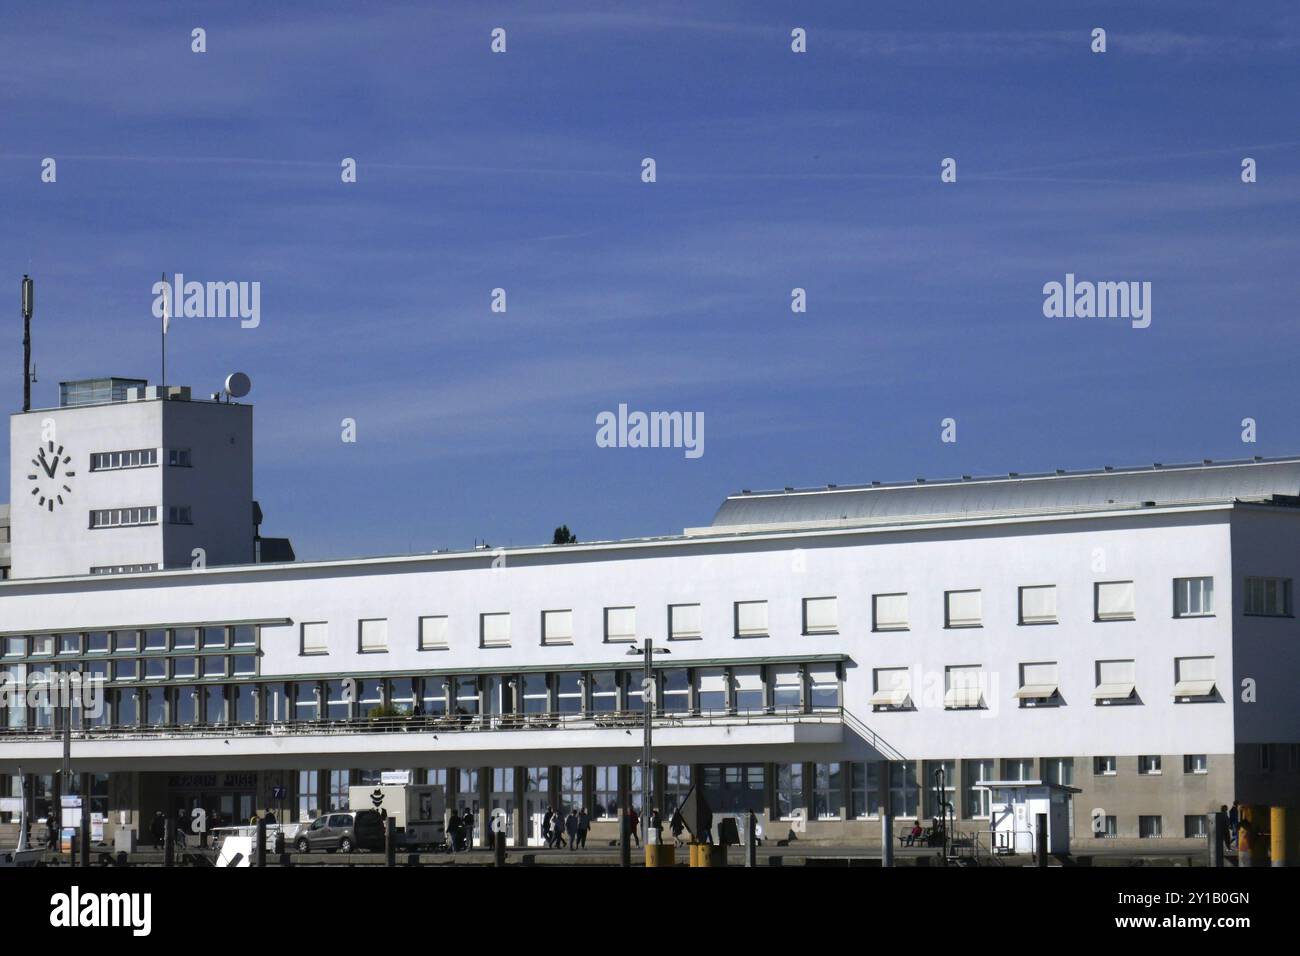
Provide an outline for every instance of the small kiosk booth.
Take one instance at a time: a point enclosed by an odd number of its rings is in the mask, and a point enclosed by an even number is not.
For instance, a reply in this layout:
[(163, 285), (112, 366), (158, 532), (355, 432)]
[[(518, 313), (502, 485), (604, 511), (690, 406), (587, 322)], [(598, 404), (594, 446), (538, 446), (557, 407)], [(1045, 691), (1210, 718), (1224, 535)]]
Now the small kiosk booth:
[(996, 853), (1035, 853), (1039, 815), (1046, 815), (1048, 852), (1053, 855), (1069, 854), (1069, 827), (1070, 795), (1081, 792), (1078, 788), (1035, 780), (1023, 781), (987, 781), (981, 785), (990, 792), (990, 828), (992, 849)]

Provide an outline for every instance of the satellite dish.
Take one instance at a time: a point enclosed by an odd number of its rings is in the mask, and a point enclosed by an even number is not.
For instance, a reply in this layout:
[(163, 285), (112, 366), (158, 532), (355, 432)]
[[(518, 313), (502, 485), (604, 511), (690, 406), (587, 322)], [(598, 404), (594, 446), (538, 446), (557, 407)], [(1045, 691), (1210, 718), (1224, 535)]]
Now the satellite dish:
[(242, 372), (232, 372), (225, 380), (225, 390), (227, 394), (234, 398), (241, 398), (247, 395), (251, 388), (251, 381), (248, 375)]

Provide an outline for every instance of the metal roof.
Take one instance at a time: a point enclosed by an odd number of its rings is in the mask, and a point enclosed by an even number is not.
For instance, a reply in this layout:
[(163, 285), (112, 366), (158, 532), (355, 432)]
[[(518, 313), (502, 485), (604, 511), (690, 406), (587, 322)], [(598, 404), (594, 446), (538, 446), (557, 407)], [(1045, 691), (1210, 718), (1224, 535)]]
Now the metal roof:
[(775, 525), (800, 526), (823, 523), (862, 522), (1109, 509), (1150, 505), (1194, 504), (1240, 500), (1266, 500), (1275, 495), (1300, 496), (1300, 457), (1169, 465), (1087, 471), (933, 480), (919, 478), (911, 482), (741, 493), (729, 496), (718, 510), (709, 528), (722, 529)]

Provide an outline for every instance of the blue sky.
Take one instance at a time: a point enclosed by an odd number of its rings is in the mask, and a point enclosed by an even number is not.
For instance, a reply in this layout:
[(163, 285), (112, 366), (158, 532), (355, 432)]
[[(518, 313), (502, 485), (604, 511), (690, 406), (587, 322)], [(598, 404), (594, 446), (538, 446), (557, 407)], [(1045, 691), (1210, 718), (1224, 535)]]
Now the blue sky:
[[(169, 340), (169, 379), (208, 394), (234, 368), (251, 374), (256, 412), (256, 490), (272, 534), (289, 534), (303, 558), (535, 543), (565, 522), (584, 540), (669, 532), (706, 523), (727, 492), (761, 488), (1300, 453), (1300, 420), (1293, 414), (1300, 184), (1300, 15), (1290, 3), (595, 3), (28, 4), (9, 8), (0, 40), (0, 259), (14, 308), (1, 395), (11, 410), (21, 407), (19, 276), (37, 279), (35, 404), (56, 404), (58, 381), (102, 374), (158, 378), (158, 331), (149, 288), (163, 270), (200, 280), (261, 282), (261, 326), (220, 319), (178, 319)], [(1041, 287), (1065, 274), (1152, 282), (1153, 324), (1044, 318)], [(618, 407), (704, 412), (705, 455), (687, 460), (680, 450), (597, 448), (596, 415)], [(790, 52), (790, 29), (807, 28), (809, 53)], [(340, 183), (341, 158), (357, 158), (358, 183)], [(958, 182), (939, 182), (940, 159), (957, 158)], [(1259, 182), (1240, 183), (1242, 157), (1258, 160)], [(794, 286), (808, 289), (807, 314), (789, 311)], [(508, 53), (490, 53), (489, 32), (507, 29)], [(1091, 54), (1089, 32), (1105, 27), (1109, 51)], [(57, 183), (40, 182), (41, 158), (57, 159)], [(1258, 420), (1259, 443), (1242, 444), (1240, 422)], [(489, 311), (492, 288), (507, 289), (508, 312)], [(207, 54), (190, 52), (192, 28), (207, 30)], [(957, 443), (940, 442), (942, 418), (957, 419)], [(658, 182), (639, 181), (645, 156), (656, 158)], [(357, 443), (340, 441), (342, 418), (357, 420)]]

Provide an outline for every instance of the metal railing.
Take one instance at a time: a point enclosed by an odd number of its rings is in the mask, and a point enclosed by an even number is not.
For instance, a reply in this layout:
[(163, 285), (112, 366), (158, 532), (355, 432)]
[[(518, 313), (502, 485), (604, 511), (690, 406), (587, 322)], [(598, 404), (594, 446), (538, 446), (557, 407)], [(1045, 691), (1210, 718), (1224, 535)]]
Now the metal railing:
[[(360, 734), (450, 734), (510, 731), (579, 730), (601, 729), (635, 731), (643, 727), (644, 715), (639, 711), (571, 713), (418, 715), (232, 723), (89, 727), (72, 729), (72, 741), (132, 740), (153, 739), (355, 735)], [(698, 726), (722, 727), (780, 725), (799, 723), (849, 723), (849, 713), (843, 708), (824, 708), (808, 711), (769, 708), (751, 711), (656, 712), (652, 720), (656, 729)], [(0, 727), (0, 743), (26, 741), (55, 741), (63, 738), (61, 729), (50, 727)]]
[(844, 723), (860, 737), (874, 748), (880, 754), (893, 761), (907, 761), (906, 757), (899, 751), (882, 738), (850, 711), (841, 707)]

